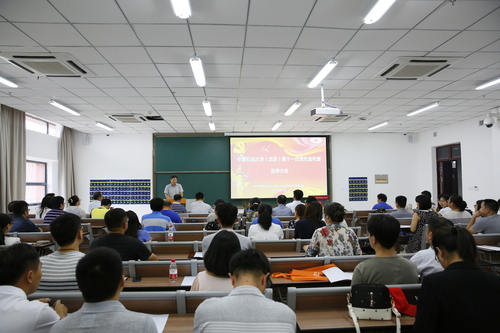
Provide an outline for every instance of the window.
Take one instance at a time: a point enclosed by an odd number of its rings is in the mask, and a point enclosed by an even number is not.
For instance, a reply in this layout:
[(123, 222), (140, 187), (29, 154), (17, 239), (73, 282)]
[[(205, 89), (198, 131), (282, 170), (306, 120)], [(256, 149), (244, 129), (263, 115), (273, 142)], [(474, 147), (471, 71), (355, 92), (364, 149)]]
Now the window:
[(47, 163), (40, 162), (34, 161), (26, 161), (26, 201), (31, 205), (35, 205), (40, 203), (45, 195), (47, 190)]
[(26, 115), (26, 129), (49, 135), (56, 136), (57, 136), (56, 129), (56, 125), (40, 119)]

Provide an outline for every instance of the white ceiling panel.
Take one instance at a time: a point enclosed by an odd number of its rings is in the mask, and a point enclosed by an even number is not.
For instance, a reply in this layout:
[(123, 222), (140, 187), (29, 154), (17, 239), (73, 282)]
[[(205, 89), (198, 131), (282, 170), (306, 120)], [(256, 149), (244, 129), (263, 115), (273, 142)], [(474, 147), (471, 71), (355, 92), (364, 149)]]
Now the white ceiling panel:
[(144, 46), (168, 46), (173, 47), (191, 46), (189, 31), (186, 25), (181, 24), (161, 25), (140, 25), (138, 24), (133, 26), (134, 29)]
[(83, 1), (77, 0), (50, 0), (51, 4), (71, 23), (126, 23), (126, 20), (115, 1), (111, 0), (87, 0)]
[(114, 24), (110, 25), (102, 24), (75, 24), (74, 26), (93, 46), (139, 46), (140, 42), (129, 25), (125, 24)]
[(305, 28), (302, 32), (298, 41), (296, 47), (300, 49), (321, 50), (329, 51), (335, 54), (344, 47), (349, 40), (356, 34), (356, 31), (350, 30), (318, 28)]

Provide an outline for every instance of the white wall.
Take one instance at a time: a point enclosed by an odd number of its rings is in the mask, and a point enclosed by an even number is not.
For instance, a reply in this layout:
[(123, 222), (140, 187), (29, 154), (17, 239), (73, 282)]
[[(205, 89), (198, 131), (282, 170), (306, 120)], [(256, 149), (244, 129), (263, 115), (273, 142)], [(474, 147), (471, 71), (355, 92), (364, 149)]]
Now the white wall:
[[(332, 201), (337, 201), (344, 205), (347, 210), (371, 209), (376, 202), (378, 193), (385, 193), (388, 197), (388, 204), (394, 207), (394, 200), (397, 195), (406, 195), (409, 199), (420, 193), (417, 180), (418, 176), (417, 167), (415, 163), (417, 143), (409, 143), (408, 138), (401, 133), (396, 134), (388, 133), (333, 133), (331, 141), (332, 151)], [(349, 201), (349, 186), (348, 177), (368, 177), (368, 201)], [(375, 174), (388, 174), (389, 180), (388, 184), (375, 184)]]
[[(104, 134), (90, 134), (90, 145), (84, 145), (84, 140), (87, 134), (81, 132), (75, 131), (74, 140), (74, 157), (77, 195), (81, 198), (83, 208), (87, 210), (90, 199), (90, 179), (148, 179), (152, 180), (152, 159), (153, 153), (152, 134), (111, 134), (107, 136)], [(149, 205), (117, 205), (113, 204), (113, 207), (118, 207), (127, 210), (133, 210), (140, 216), (150, 212)]]

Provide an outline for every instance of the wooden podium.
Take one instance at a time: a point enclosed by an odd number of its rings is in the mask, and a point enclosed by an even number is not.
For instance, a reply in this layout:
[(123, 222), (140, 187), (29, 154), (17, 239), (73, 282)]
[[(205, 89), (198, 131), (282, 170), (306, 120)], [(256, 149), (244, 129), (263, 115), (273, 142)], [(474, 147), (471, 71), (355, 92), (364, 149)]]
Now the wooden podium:
[[(185, 206), (186, 204), (186, 199), (184, 198), (182, 198), (180, 202), (181, 204)], [(172, 199), (164, 199), (171, 202), (172, 203), (175, 201)]]

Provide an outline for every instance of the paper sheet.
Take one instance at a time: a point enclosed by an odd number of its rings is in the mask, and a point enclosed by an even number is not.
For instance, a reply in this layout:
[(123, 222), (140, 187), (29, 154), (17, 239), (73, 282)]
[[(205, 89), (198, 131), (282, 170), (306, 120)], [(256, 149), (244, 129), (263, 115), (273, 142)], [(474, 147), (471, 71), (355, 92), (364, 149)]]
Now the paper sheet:
[(158, 333), (162, 333), (164, 329), (167, 322), (169, 316), (168, 314), (158, 315), (154, 315), (150, 314), (150, 315), (155, 323)]
[(326, 270), (322, 271), (329, 280), (331, 283), (346, 280), (352, 280), (352, 277), (353, 273), (349, 273), (343, 272), (340, 268), (336, 267), (333, 267)]
[(193, 283), (196, 277), (197, 276), (185, 276), (182, 281), (181, 286), (192, 286)]
[(195, 258), (203, 258), (203, 253), (201, 252), (195, 252), (194, 257)]
[(480, 249), (490, 251), (500, 251), (500, 247), (484, 245), (478, 245), (477, 248)]

